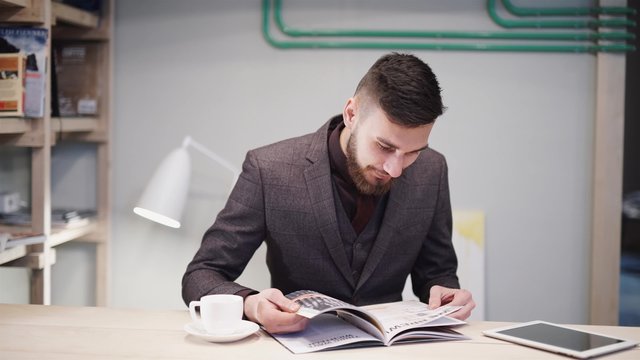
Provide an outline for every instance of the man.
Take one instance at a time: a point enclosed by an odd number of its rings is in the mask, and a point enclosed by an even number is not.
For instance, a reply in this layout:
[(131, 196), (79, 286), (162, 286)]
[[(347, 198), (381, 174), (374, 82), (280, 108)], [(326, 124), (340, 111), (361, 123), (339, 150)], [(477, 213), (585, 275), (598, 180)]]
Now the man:
[[(275, 334), (303, 330), (308, 321), (295, 313), (299, 306), (282, 295), (300, 289), (315, 290), (356, 305), (399, 301), (407, 276), (411, 274), (414, 293), (432, 309), (446, 303), (464, 306), (452, 316), (467, 319), (475, 305), (470, 292), (460, 289), (456, 274), (457, 260), (451, 241), (451, 212), (446, 161), (442, 155), (428, 148), (428, 141), (435, 119), (444, 112), (438, 82), (429, 66), (413, 55), (392, 53), (381, 57), (361, 80), (353, 97), (347, 100), (342, 114), (331, 119), (315, 133), (283, 141), (248, 152), (241, 175), (225, 207), (205, 234), (200, 248), (183, 276), (183, 299), (187, 303), (208, 294), (229, 293), (243, 295), (245, 316)], [(257, 292), (234, 282), (263, 240), (267, 245), (267, 264), (270, 271), (272, 288)]]

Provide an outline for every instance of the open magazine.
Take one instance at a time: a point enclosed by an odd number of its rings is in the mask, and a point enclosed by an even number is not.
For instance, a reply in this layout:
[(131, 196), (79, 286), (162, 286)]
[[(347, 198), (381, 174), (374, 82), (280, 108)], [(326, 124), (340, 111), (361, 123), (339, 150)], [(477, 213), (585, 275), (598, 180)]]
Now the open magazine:
[(400, 342), (436, 341), (469, 339), (450, 328), (466, 323), (462, 321), (445, 316), (458, 310), (460, 306), (444, 306), (429, 311), (426, 304), (413, 300), (358, 307), (314, 291), (301, 290), (285, 295), (302, 305), (297, 314), (311, 319), (305, 330), (296, 333), (271, 335), (293, 353), (306, 353), (331, 349), (380, 345), (388, 346)]

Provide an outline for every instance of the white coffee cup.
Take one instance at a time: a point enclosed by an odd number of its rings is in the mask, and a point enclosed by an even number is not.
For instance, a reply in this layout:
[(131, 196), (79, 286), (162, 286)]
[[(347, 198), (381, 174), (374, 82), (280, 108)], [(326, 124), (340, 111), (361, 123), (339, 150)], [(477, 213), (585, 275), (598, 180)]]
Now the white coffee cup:
[[(191, 301), (189, 305), (189, 309), (192, 319), (197, 322), (201, 322), (206, 332), (211, 334), (232, 332), (240, 327), (242, 323), (243, 307), (243, 297), (236, 295), (218, 294), (204, 296), (198, 301)], [(196, 307), (200, 307), (200, 315), (196, 311)]]

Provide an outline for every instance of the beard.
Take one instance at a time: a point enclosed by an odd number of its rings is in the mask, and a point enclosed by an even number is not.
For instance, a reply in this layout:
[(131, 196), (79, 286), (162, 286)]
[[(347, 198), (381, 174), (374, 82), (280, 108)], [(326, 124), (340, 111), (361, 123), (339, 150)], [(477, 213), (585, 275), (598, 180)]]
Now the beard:
[(365, 175), (366, 171), (371, 171), (376, 169), (373, 166), (369, 165), (363, 168), (358, 164), (357, 160), (356, 139), (355, 132), (353, 132), (349, 138), (346, 149), (347, 169), (358, 191), (362, 194), (366, 195), (379, 196), (383, 195), (389, 191), (395, 179), (393, 178), (386, 182), (378, 181), (374, 184), (372, 184), (366, 179)]

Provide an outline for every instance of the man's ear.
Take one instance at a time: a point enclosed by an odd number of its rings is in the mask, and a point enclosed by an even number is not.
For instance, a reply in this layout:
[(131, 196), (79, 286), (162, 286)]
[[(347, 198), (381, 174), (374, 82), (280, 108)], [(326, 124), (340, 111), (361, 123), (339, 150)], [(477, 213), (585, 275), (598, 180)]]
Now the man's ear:
[(355, 126), (357, 111), (357, 107), (358, 109), (356, 98), (352, 98), (354, 97), (348, 99), (343, 110), (343, 120), (346, 128), (351, 129)]

